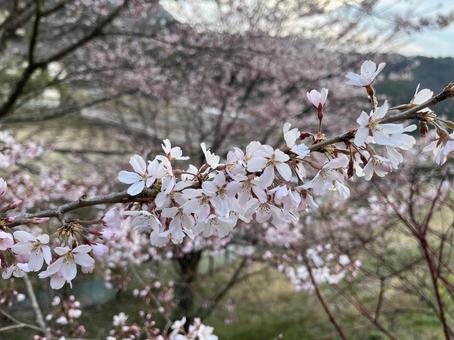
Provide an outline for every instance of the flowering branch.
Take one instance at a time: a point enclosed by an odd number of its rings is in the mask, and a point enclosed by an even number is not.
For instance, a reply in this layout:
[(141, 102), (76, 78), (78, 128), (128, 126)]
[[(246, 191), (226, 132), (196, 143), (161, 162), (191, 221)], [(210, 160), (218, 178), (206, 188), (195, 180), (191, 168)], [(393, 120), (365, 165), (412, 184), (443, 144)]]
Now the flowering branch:
[[(36, 212), (18, 215), (10, 219), (5, 226), (12, 227), (24, 224), (33, 223), (38, 218), (45, 218), (60, 217), (67, 213), (81, 208), (105, 204), (125, 203), (134, 202), (143, 202), (156, 197), (157, 192), (154, 190), (147, 190), (137, 196), (130, 196), (126, 191), (118, 192), (87, 198), (83, 197), (76, 201), (70, 202), (54, 208)], [(389, 123), (400, 122), (415, 119), (424, 119), (428, 114), (420, 111), (426, 108), (431, 107), (447, 99), (454, 97), (454, 83), (450, 83), (438, 94), (423, 103), (406, 110), (399, 114), (379, 120), (380, 123)], [(309, 147), (309, 151), (321, 151), (326, 147), (341, 142), (347, 142), (354, 138), (357, 129), (353, 129), (348, 132), (325, 140), (317, 143)]]
[[(405, 121), (415, 119), (422, 119), (427, 116), (427, 112), (423, 112), (422, 110), (433, 106), (437, 104), (450, 98), (454, 97), (454, 83), (449, 83), (440, 93), (432, 97), (426, 101), (418, 105), (412, 107), (404, 111), (399, 114), (385, 118), (379, 120), (380, 123), (392, 123)], [(313, 145), (309, 149), (312, 151), (321, 151), (324, 147), (340, 142), (347, 142), (354, 138), (357, 129), (353, 129), (339, 136), (333, 137)]]
[[(317, 114), (319, 129), (316, 134), (302, 133), (288, 123), (283, 124), (284, 147), (275, 149), (271, 146), (255, 141), (249, 143), (244, 151), (236, 147), (229, 151), (224, 162), (202, 142), (201, 146), (206, 162), (198, 168), (191, 164), (186, 170), (174, 168), (174, 162), (188, 160), (180, 147), (172, 146), (169, 140), (164, 140), (162, 146), (164, 154), (147, 161), (139, 155), (131, 156), (130, 163), (134, 171), (119, 171), (118, 180), (130, 186), (126, 191), (88, 198), (84, 197), (57, 207), (39, 212), (14, 215), (8, 212), (18, 207), (22, 202), (16, 200), (0, 208), (0, 250), (8, 250), (9, 259), (1, 253), (3, 266), (11, 263), (4, 272), (4, 277), (23, 277), (26, 272), (41, 270), (45, 260), (47, 269), (39, 273), (40, 278), (51, 277), (51, 287), (58, 289), (75, 278), (78, 264), (85, 273), (93, 270), (95, 261), (88, 253), (96, 257), (106, 255), (108, 248), (102, 243), (111, 239), (119, 228), (121, 217), (118, 211), (110, 210), (102, 220), (87, 222), (66, 220), (64, 214), (84, 207), (120, 203), (134, 203), (125, 214), (134, 228), (149, 233), (151, 247), (163, 247), (169, 243), (180, 244), (187, 238), (193, 239), (197, 236), (225, 238), (241, 221), (249, 224), (252, 220), (265, 226), (267, 222), (276, 227), (297, 223), (300, 212), (318, 207), (313, 197), (336, 193), (345, 200), (351, 192), (344, 182), (355, 175), (368, 181), (375, 175), (383, 177), (405, 161), (400, 151), (412, 149), (416, 141), (408, 132), (415, 131), (416, 125), (405, 126), (397, 123), (419, 118), (422, 133), (427, 132), (429, 124), (436, 128), (438, 139), (430, 144), (427, 151), (434, 151), (437, 164), (443, 164), (454, 149), (454, 136), (446, 131), (452, 130), (454, 123), (439, 119), (429, 107), (454, 96), (454, 84), (450, 84), (438, 95), (427, 89), (417, 90), (412, 101), (397, 108), (408, 108), (399, 114), (384, 118), (388, 112), (387, 101), (380, 107), (371, 84), (384, 65), (367, 61), (362, 64), (360, 75), (349, 74), (350, 84), (366, 88), (373, 109), (369, 114), (363, 111), (357, 120), (359, 127), (339, 136), (325, 140), (321, 131), (328, 90), (308, 92), (307, 96)], [(56, 256), (53, 260), (48, 235), (35, 236), (21, 230), (8, 233), (6, 228), (27, 224), (41, 223), (54, 216), (63, 223), (56, 234), (60, 245), (53, 249)], [(0, 198), (7, 191), (6, 181), (0, 182)], [(345, 142), (346, 148), (335, 146), (337, 142)], [(101, 229), (91, 228), (92, 225), (101, 225)]]

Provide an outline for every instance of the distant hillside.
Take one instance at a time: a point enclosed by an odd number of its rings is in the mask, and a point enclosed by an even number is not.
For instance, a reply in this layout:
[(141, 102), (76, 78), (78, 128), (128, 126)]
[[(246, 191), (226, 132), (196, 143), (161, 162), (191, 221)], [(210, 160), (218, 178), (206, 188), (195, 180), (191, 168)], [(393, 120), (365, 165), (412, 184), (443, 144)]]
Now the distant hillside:
[[(422, 88), (429, 88), (436, 92), (440, 91), (444, 86), (450, 82), (454, 82), (454, 58), (439, 58), (417, 57), (409, 58), (401, 56), (393, 56), (384, 71), (385, 78), (377, 85), (378, 92), (386, 95), (391, 98), (393, 104), (407, 102), (413, 95), (417, 84), (420, 83)], [(444, 113), (454, 120), (454, 101), (448, 101), (436, 106), (437, 113)]]

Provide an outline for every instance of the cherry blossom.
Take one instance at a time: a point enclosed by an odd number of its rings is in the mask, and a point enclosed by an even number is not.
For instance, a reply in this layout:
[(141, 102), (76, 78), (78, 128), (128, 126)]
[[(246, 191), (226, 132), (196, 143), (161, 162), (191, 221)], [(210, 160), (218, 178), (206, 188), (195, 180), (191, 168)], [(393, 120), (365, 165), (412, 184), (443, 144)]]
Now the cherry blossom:
[(183, 155), (182, 151), (180, 147), (172, 147), (170, 141), (166, 138), (163, 142), (162, 147), (167, 157), (171, 160), (187, 160), (190, 158), (188, 157)]
[(320, 92), (314, 89), (309, 92), (306, 93), (307, 98), (317, 111), (323, 111), (324, 107), (325, 107), (328, 93), (328, 89), (324, 88), (323, 87), (321, 91)]
[(113, 324), (114, 326), (118, 326), (122, 325), (128, 320), (128, 316), (123, 312), (122, 312), (117, 315), (114, 315), (113, 318)]
[(327, 190), (332, 189), (338, 191), (342, 198), (347, 198), (349, 195), (349, 189), (343, 184), (344, 176), (342, 170), (348, 165), (349, 161), (348, 157), (344, 155), (340, 155), (324, 164), (321, 170), (319, 170), (313, 179), (303, 185), (303, 188), (312, 189), (315, 194), (320, 195), (326, 194)]
[(27, 232), (23, 231), (15, 231), (13, 235), (16, 241), (19, 241), (12, 247), (12, 251), (17, 254), (29, 257), (28, 264), (29, 270), (34, 272), (38, 271), (42, 268), (44, 261), (48, 264), (50, 264), (52, 257), (50, 248), (48, 245), (49, 241), (49, 237), (47, 234), (43, 234), (36, 237)]
[(0, 178), (0, 198), (5, 195), (7, 189), (7, 185), (6, 181), (2, 178)]
[(190, 215), (186, 215), (182, 207), (171, 207), (162, 209), (162, 216), (171, 219), (169, 226), (170, 239), (171, 239), (173, 243), (178, 244), (182, 242), (185, 236), (185, 233), (191, 235), (191, 229), (195, 223), (194, 218)]
[(392, 162), (386, 158), (376, 155), (372, 155), (364, 168), (364, 172), (365, 178), (366, 180), (370, 180), (372, 177), (374, 173), (379, 177), (383, 177), (392, 170), (393, 166)]
[(102, 220), (105, 223), (106, 227), (101, 232), (102, 237), (107, 240), (108, 240), (112, 239), (115, 235), (116, 230), (120, 229), (121, 223), (121, 216), (118, 208), (111, 208), (113, 209), (109, 209), (105, 215)]
[(101, 258), (107, 255), (108, 251), (108, 247), (105, 245), (101, 243), (95, 243), (91, 245), (93, 254), (96, 258)]
[(215, 209), (217, 214), (221, 216), (226, 216), (229, 212), (229, 199), (227, 195), (226, 186), (227, 185), (225, 177), (223, 173), (218, 173), (212, 180), (203, 182), (202, 187), (203, 192), (209, 199), (209, 200)]
[(136, 195), (142, 192), (145, 187), (150, 187), (154, 182), (156, 178), (154, 176), (159, 165), (158, 165), (157, 161), (150, 162), (147, 168), (146, 164), (144, 159), (139, 155), (135, 155), (130, 158), (130, 163), (133, 168), (135, 172), (125, 171), (121, 171), (118, 176), (119, 181), (126, 184), (132, 184), (128, 189), (128, 194), (132, 195)]
[(370, 86), (378, 75), (383, 69), (386, 65), (386, 63), (380, 63), (377, 68), (376, 63), (370, 60), (367, 60), (362, 63), (361, 68), (360, 75), (352, 72), (347, 72), (346, 78), (348, 79), (347, 84), (355, 86), (364, 87)]
[(208, 217), (206, 221), (198, 222), (194, 228), (194, 235), (202, 234), (204, 237), (217, 236), (221, 238), (227, 236), (233, 229), (236, 223), (236, 222), (233, 218), (218, 216), (213, 214)]
[(4, 279), (8, 279), (12, 277), (12, 276), (18, 278), (24, 277), (29, 270), (28, 265), (25, 263), (18, 263), (10, 266), (5, 269), (2, 274), (2, 278)]
[[(414, 96), (410, 102), (411, 105), (419, 105), (427, 101), (432, 98), (434, 93), (429, 89), (425, 89), (419, 90), (420, 86), (420, 84), (418, 84)], [(433, 111), (429, 108), (425, 108), (420, 111), (422, 112), (429, 112)]]
[(278, 149), (274, 150), (271, 146), (267, 145), (260, 145), (256, 150), (252, 158), (248, 160), (247, 165), (248, 171), (253, 172), (263, 171), (265, 175), (264, 178), (271, 182), (274, 180), (275, 174), (275, 167), (283, 179), (289, 181), (292, 176), (292, 172), (290, 167), (286, 162), (290, 159), (288, 155)]
[(389, 106), (386, 101), (383, 105), (375, 110), (371, 111), (369, 115), (363, 111), (357, 121), (360, 126), (356, 132), (354, 142), (359, 147), (363, 146), (367, 143), (373, 143), (381, 145), (394, 146), (402, 149), (407, 150), (413, 146), (416, 140), (411, 136), (405, 134), (405, 132), (410, 132), (416, 130), (416, 125), (413, 124), (407, 127), (402, 124), (396, 124), (390, 123), (384, 124), (380, 124), (380, 120), (385, 116), (388, 111)]
[(206, 144), (205, 143), (201, 143), (201, 147), (203, 152), (204, 153), (207, 164), (212, 168), (214, 168), (218, 166), (219, 165), (220, 157), (214, 154), (209, 150), (206, 148)]
[(60, 257), (48, 266), (46, 270), (40, 273), (38, 277), (42, 278), (51, 277), (51, 284), (52, 288), (57, 289), (61, 288), (65, 281), (70, 284), (77, 274), (77, 269), (76, 265), (79, 265), (84, 268), (92, 268), (94, 265), (94, 260), (88, 253), (93, 249), (88, 245), (80, 245), (72, 249), (66, 246), (64, 247), (56, 247), (54, 250), (56, 254), (60, 256)]
[(423, 150), (423, 152), (431, 152), (434, 154), (434, 158), (435, 162), (439, 165), (443, 165), (447, 160), (449, 154), (454, 152), (454, 132), (449, 135), (446, 133), (440, 132), (439, 137), (434, 141), (427, 145)]
[(10, 249), (14, 244), (13, 236), (9, 233), (0, 230), (0, 250), (4, 251), (5, 250)]
[(301, 133), (300, 132), (297, 128), (289, 129), (291, 128), (291, 124), (286, 122), (283, 126), (284, 141), (285, 139), (286, 144), (290, 149), (293, 152), (302, 158), (303, 158), (308, 155), (309, 155), (310, 151), (308, 147), (304, 144), (296, 144), (296, 142), (300, 137)]

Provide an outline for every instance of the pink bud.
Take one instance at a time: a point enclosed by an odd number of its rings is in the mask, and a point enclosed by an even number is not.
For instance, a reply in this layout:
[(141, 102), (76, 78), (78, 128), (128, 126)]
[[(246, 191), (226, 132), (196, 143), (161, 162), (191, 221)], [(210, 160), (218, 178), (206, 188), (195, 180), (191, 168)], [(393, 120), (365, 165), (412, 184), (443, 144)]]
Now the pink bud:
[(14, 201), (7, 206), (7, 210), (14, 209), (20, 206), (21, 204), (22, 206), (23, 200), (17, 199), (14, 200)]

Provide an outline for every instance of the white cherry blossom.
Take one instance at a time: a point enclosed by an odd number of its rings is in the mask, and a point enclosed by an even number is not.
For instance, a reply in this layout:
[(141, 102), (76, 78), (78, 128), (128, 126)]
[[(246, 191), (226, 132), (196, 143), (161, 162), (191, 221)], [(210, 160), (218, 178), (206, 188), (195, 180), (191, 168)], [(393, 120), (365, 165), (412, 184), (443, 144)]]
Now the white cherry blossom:
[(372, 177), (374, 173), (378, 176), (380, 177), (384, 177), (387, 173), (391, 172), (393, 168), (393, 164), (391, 161), (384, 157), (376, 155), (372, 155), (368, 161), (368, 162), (364, 168), (364, 178), (367, 180), (371, 180)]
[(3, 251), (11, 248), (14, 244), (13, 236), (11, 234), (0, 230), (0, 250)]
[(445, 134), (441, 134), (437, 139), (433, 141), (423, 149), (423, 152), (433, 152), (435, 162), (439, 165), (443, 165), (447, 160), (449, 154), (454, 152), (454, 132), (449, 135)]
[(154, 175), (159, 165), (157, 161), (150, 162), (147, 168), (145, 160), (139, 155), (135, 155), (130, 158), (130, 163), (133, 168), (135, 172), (125, 171), (120, 171), (118, 178), (119, 181), (126, 184), (131, 184), (127, 191), (129, 195), (133, 196), (138, 194), (142, 192), (145, 187), (151, 187), (157, 178)]
[(57, 255), (59, 255), (59, 258), (49, 265), (46, 270), (40, 273), (38, 277), (42, 278), (51, 277), (51, 285), (55, 289), (59, 289), (54, 287), (61, 287), (64, 283), (62, 285), (62, 278), (66, 282), (70, 284), (77, 274), (77, 264), (83, 268), (93, 268), (95, 261), (88, 253), (93, 249), (88, 245), (80, 245), (72, 249), (66, 246), (64, 247), (56, 247), (54, 250)]
[(10, 266), (5, 269), (2, 273), (2, 278), (6, 280), (12, 277), (21, 278), (25, 276), (27, 272), (29, 272), (28, 264), (24, 263), (18, 263)]
[(238, 195), (238, 199), (240, 204), (244, 204), (251, 199), (252, 195), (254, 194), (260, 202), (267, 202), (267, 195), (265, 191), (272, 183), (266, 183), (262, 181), (257, 177), (245, 176), (238, 176), (235, 181), (229, 182), (227, 185), (227, 191), (230, 196)]
[(321, 195), (325, 194), (329, 190), (334, 190), (338, 191), (342, 198), (346, 198), (349, 196), (350, 192), (348, 188), (343, 184), (344, 176), (341, 169), (345, 169), (349, 162), (348, 156), (342, 155), (329, 161), (318, 171), (316, 175), (313, 179), (302, 186), (305, 189), (312, 189), (316, 195)]
[(314, 89), (309, 92), (306, 93), (306, 96), (309, 101), (314, 107), (317, 111), (321, 111), (323, 110), (327, 100), (328, 90), (329, 89), (323, 88), (320, 92)]
[(253, 172), (258, 172), (263, 170), (263, 178), (267, 181), (274, 181), (275, 173), (275, 167), (284, 180), (289, 181), (292, 177), (292, 172), (290, 166), (286, 162), (291, 158), (286, 154), (278, 149), (274, 149), (268, 145), (261, 145), (261, 146), (252, 157), (247, 163), (247, 167), (248, 171)]
[(189, 215), (190, 214), (195, 214), (199, 222), (204, 222), (208, 217), (210, 213), (211, 208), (210, 203), (210, 196), (205, 193), (203, 189), (189, 189), (184, 189), (183, 194), (184, 198), (187, 200), (183, 207), (185, 214)]
[(169, 139), (165, 139), (164, 141), (163, 139), (163, 144), (161, 145), (166, 155), (169, 159), (170, 160), (187, 160), (190, 158), (188, 157), (183, 155), (181, 148), (177, 146), (176, 147), (172, 147), (170, 142)]
[[(410, 104), (415, 105), (419, 105), (427, 101), (433, 97), (434, 92), (429, 89), (423, 89), (419, 90), (420, 86), (420, 84), (418, 84), (414, 96), (411, 101)], [(422, 112), (431, 112), (433, 111), (429, 108), (425, 108), (420, 110)]]
[(220, 158), (219, 156), (214, 154), (209, 150), (206, 148), (206, 144), (205, 143), (201, 143), (201, 147), (203, 152), (205, 156), (206, 162), (211, 168), (216, 168), (219, 164)]
[(198, 223), (194, 228), (194, 235), (202, 234), (204, 237), (217, 236), (221, 238), (227, 236), (233, 229), (236, 223), (236, 221), (230, 217), (224, 217), (213, 214), (208, 217), (206, 221)]
[(411, 136), (405, 134), (405, 132), (410, 132), (416, 130), (416, 125), (411, 125), (405, 128), (403, 124), (385, 123), (381, 125), (380, 121), (386, 114), (389, 107), (386, 101), (382, 106), (373, 111), (368, 114), (363, 111), (357, 121), (359, 127), (355, 134), (354, 142), (358, 147), (362, 147), (367, 143), (373, 143), (381, 145), (397, 147), (406, 150), (412, 147), (416, 140)]
[(289, 123), (285, 123), (283, 127), (284, 141), (285, 139), (286, 144), (290, 149), (292, 152), (296, 154), (302, 158), (307, 156), (310, 152), (309, 148), (306, 145), (302, 144), (296, 144), (296, 142), (299, 138), (300, 136), (300, 132), (297, 128), (289, 129), (291, 128), (291, 124)]
[(7, 182), (2, 178), (0, 178), (0, 198), (4, 196), (7, 190)]
[(370, 86), (373, 82), (377, 76), (383, 69), (386, 65), (386, 63), (380, 63), (377, 68), (376, 63), (370, 60), (367, 60), (362, 63), (361, 68), (360, 75), (352, 72), (347, 72), (346, 78), (348, 79), (347, 84), (355, 86), (364, 87)]
[(226, 216), (229, 212), (229, 198), (227, 194), (226, 186), (227, 184), (225, 176), (223, 173), (219, 172), (212, 180), (203, 182), (202, 185), (202, 189), (206, 196), (208, 196), (211, 203), (215, 209), (217, 214), (221, 216)]
[(15, 231), (13, 235), (17, 242), (12, 248), (12, 251), (17, 254), (25, 256), (29, 258), (28, 263), (29, 270), (34, 272), (38, 271), (42, 268), (44, 261), (48, 264), (50, 264), (52, 257), (50, 248), (48, 245), (49, 241), (49, 237), (47, 234), (43, 234), (36, 237), (27, 232), (23, 231)]
[(168, 228), (170, 238), (174, 244), (178, 244), (182, 242), (186, 234), (188, 235), (192, 235), (192, 229), (195, 223), (194, 219), (192, 216), (185, 214), (183, 207), (171, 207), (162, 209), (162, 216), (170, 219), (170, 222)]

